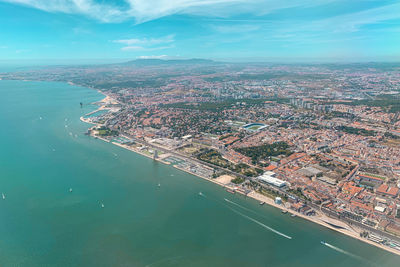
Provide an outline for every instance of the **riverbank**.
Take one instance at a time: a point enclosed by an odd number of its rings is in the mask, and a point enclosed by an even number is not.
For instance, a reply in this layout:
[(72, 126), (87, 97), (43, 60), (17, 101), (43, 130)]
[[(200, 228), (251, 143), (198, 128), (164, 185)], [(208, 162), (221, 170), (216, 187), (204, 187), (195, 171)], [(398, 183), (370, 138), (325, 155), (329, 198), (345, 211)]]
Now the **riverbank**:
[[(370, 240), (359, 237), (362, 230), (348, 225), (342, 221), (335, 219), (329, 217), (316, 209), (316, 216), (307, 216), (292, 210), (282, 205), (276, 204), (273, 199), (259, 193), (252, 191), (250, 193), (246, 194), (238, 190), (236, 186), (229, 186), (225, 180), (212, 179), (190, 171), (190, 170), (173, 165), (174, 168), (181, 170), (185, 172), (201, 178), (225, 188), (229, 191), (238, 193), (249, 197), (260, 202), (263, 202), (273, 207), (286, 211), (290, 214), (294, 214), (301, 218), (325, 227), (353, 238), (400, 256), (400, 251), (374, 242)], [(153, 158), (153, 156), (145, 153), (140, 150), (127, 145), (115, 142), (97, 136), (95, 136), (101, 140), (111, 143), (120, 147), (158, 161), (164, 164), (171, 165), (171, 163), (163, 160), (160, 158)], [(84, 117), (80, 117), (82, 121), (93, 124), (93, 123), (86, 121)], [(105, 96), (108, 101), (112, 98)], [(333, 225), (336, 225), (340, 227), (334, 227)], [(103, 100), (98, 102), (104, 102)]]
[[(390, 252), (400, 256), (400, 251), (383, 245), (364, 238), (360, 237), (362, 230), (352, 227), (341, 221), (329, 217), (322, 213), (317, 211), (317, 215), (313, 216), (307, 216), (288, 208), (283, 205), (279, 205), (275, 203), (272, 199), (265, 196), (254, 191), (253, 191), (247, 195), (247, 196), (259, 201), (264, 202), (269, 205), (274, 207), (288, 212), (288, 214), (294, 214), (298, 217), (302, 218), (330, 229), (361, 241)], [(331, 225), (336, 225), (342, 227), (340, 228), (334, 227)]]

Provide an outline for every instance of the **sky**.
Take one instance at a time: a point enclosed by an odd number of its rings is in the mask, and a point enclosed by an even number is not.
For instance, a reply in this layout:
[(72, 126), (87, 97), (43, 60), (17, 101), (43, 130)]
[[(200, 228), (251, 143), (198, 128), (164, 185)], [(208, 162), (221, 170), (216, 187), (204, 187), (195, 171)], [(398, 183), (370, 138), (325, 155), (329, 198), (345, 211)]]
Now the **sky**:
[(308, 62), (319, 61), (400, 61), (400, 0), (395, 0), (0, 0), (0, 62), (26, 61), (68, 63), (116, 62), (140, 58), (202, 58), (233, 61)]

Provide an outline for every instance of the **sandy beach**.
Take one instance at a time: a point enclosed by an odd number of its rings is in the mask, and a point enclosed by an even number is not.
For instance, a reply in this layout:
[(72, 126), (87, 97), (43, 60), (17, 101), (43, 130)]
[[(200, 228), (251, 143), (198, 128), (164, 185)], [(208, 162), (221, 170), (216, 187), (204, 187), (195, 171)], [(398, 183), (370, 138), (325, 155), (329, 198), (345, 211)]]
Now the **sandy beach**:
[(229, 175), (222, 175), (220, 176), (216, 178), (215, 177), (215, 181), (216, 181), (222, 184), (226, 184), (225, 185), (230, 183), (232, 179), (233, 179), (235, 178)]

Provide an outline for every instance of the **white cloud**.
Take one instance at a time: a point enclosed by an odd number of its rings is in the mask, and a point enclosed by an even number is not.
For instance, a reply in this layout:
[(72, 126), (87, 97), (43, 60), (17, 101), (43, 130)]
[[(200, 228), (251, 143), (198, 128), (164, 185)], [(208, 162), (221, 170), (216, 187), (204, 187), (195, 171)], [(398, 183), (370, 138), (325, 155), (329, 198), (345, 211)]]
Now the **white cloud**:
[(169, 49), (174, 47), (173, 45), (169, 45), (169, 46), (150, 47), (136, 46), (126, 46), (121, 48), (122, 51), (149, 51), (162, 50)]
[(112, 42), (128, 45), (154, 45), (161, 44), (170, 43), (174, 42), (174, 35), (168, 35), (163, 37), (157, 38), (153, 38), (147, 39), (149, 38), (137, 39), (129, 39), (115, 40)]
[(152, 55), (150, 56), (142, 56), (136, 57), (139, 59), (164, 59), (168, 58), (168, 55)]
[(151, 51), (167, 49), (174, 47), (172, 43), (174, 42), (174, 35), (168, 35), (163, 37), (157, 38), (147, 38), (137, 39), (139, 38), (127, 39), (115, 40), (112, 42), (126, 45), (120, 49), (123, 51)]
[(114, 5), (96, 3), (95, 1), (91, 0), (0, 0), (6, 2), (28, 6), (49, 12), (59, 12), (71, 14), (82, 14), (104, 22), (115, 22), (122, 21), (128, 18), (126, 11), (123, 10)]
[[(284, 22), (286, 20), (261, 21), (257, 19), (251, 20), (237, 20), (233, 15), (244, 14), (256, 16), (260, 16), (281, 10), (295, 7), (308, 8), (315, 6), (322, 6), (327, 3), (336, 2), (344, 3), (344, 0), (121, 0), (119, 5), (110, 3), (110, 1), (88, 0), (0, 0), (0, 2), (7, 2), (26, 6), (50, 12), (58, 12), (72, 14), (78, 14), (93, 18), (102, 22), (122, 22), (130, 19), (134, 19), (136, 23), (141, 23), (173, 14), (182, 14), (203, 15), (212, 20), (219, 20), (244, 23), (245, 25), (235, 27), (227, 26), (216, 26), (215, 30), (222, 33), (238, 33), (249, 32), (257, 30), (257, 23), (264, 23), (261, 28), (265, 28), (268, 25), (273, 25)], [(389, 5), (384, 2), (377, 7), (319, 20), (310, 19), (302, 25), (296, 25), (296, 30), (329, 30), (332, 32), (346, 32), (357, 31), (361, 26), (369, 24), (380, 23), (387, 20), (400, 18), (400, 3), (396, 3)], [(141, 49), (139, 47), (147, 47), (138, 40), (132, 39), (126, 40), (127, 50)], [(144, 42), (151, 42), (149, 39)]]
[(133, 18), (139, 23), (178, 13), (183, 14), (192, 14), (221, 17), (227, 17), (233, 14), (238, 14), (249, 13), (259, 15), (266, 14), (279, 9), (301, 6), (319, 5), (335, 0), (123, 0), (125, 5), (107, 4), (103, 3), (106, 1), (97, 2), (94, 0), (0, 0), (1, 1), (28, 6), (50, 12), (59, 12), (73, 14), (80, 14), (88, 16), (103, 22), (120, 22), (128, 19)]
[(387, 5), (358, 12), (355, 12), (350, 14), (342, 15), (321, 21), (321, 25), (331, 26), (335, 26), (335, 31), (340, 32), (342, 31), (345, 32), (357, 31), (361, 26), (370, 24), (374, 24), (386, 21), (400, 18), (400, 3), (394, 3), (396, 4)]

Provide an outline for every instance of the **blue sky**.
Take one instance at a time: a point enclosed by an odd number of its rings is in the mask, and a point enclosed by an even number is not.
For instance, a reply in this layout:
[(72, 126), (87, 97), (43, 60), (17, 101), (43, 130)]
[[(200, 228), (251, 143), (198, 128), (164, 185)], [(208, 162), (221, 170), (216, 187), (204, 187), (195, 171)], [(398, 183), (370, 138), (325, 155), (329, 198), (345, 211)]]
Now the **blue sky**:
[(68, 62), (117, 61), (139, 58), (203, 58), (245, 61), (249, 60), (293, 62), (306, 61), (400, 61), (400, 1), (394, 0), (245, 0), (68, 0), (0, 0), (0, 61), (25, 60), (32, 60)]

